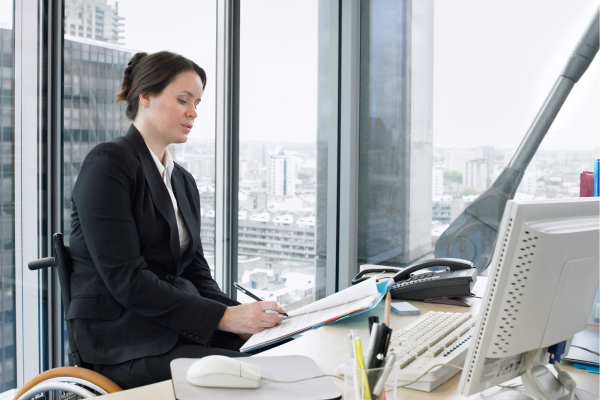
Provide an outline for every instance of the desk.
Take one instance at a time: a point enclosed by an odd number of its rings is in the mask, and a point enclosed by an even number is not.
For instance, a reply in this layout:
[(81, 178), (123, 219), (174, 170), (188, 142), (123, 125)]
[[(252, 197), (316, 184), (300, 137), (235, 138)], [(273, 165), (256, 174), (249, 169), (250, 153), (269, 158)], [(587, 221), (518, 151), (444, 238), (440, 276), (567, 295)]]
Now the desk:
[[(336, 367), (349, 359), (347, 335), (349, 329), (358, 329), (362, 338), (368, 338), (368, 329), (367, 316), (376, 315), (383, 322), (384, 304), (383, 300), (376, 308), (367, 313), (307, 332), (302, 337), (256, 356), (303, 355), (311, 357), (325, 374), (333, 374)], [(175, 400), (171, 379), (163, 382), (110, 395), (102, 396), (107, 400)], [(460, 378), (460, 372), (430, 393), (404, 388), (397, 389), (398, 398), (405, 400), (420, 399), (434, 400), (441, 399), (467, 399), (456, 392)], [(599, 395), (599, 376), (574, 369), (572, 365), (565, 362), (560, 365), (575, 378), (578, 388)], [(473, 304), (471, 308), (416, 302), (408, 302), (421, 310), (421, 315), (431, 311), (456, 312), (468, 312), (477, 313), (482, 300), (474, 299)], [(390, 325), (394, 330), (398, 330), (415, 322), (421, 316), (399, 316), (392, 313), (390, 319)], [(331, 378), (343, 394), (343, 381)], [(588, 328), (598, 330), (598, 326), (588, 326)], [(479, 395), (474, 395), (469, 398), (474, 400)], [(480, 282), (486, 279), (479, 277)]]

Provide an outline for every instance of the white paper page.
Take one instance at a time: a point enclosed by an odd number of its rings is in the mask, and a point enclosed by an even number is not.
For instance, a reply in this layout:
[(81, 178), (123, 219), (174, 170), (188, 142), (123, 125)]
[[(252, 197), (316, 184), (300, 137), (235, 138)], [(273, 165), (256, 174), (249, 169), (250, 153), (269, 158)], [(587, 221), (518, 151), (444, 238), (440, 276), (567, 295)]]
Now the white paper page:
[(279, 339), (310, 328), (331, 319), (347, 315), (355, 311), (370, 308), (379, 297), (379, 295), (370, 296), (343, 304), (327, 309), (316, 311), (287, 318), (274, 327), (266, 329), (252, 336), (244, 345), (240, 350), (244, 351), (246, 349)]
[(370, 296), (379, 295), (377, 288), (377, 283), (374, 277), (371, 278), (356, 285), (354, 285), (339, 292), (295, 310), (288, 312), (289, 317), (329, 308), (342, 304), (361, 299)]

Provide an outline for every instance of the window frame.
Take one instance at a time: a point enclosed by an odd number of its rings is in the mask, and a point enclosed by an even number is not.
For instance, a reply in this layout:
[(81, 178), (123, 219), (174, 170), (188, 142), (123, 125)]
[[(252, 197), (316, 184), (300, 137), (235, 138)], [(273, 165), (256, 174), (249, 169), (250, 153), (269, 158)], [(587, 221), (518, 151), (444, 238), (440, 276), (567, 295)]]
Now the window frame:
[(44, 193), (40, 190), (44, 171), (41, 152), (42, 126), (42, 102), (41, 83), (43, 79), (41, 64), (43, 58), (40, 43), (44, 29), (39, 29), (43, 16), (42, 3), (35, 0), (15, 0), (14, 5), (15, 69), (15, 233), (15, 314), (17, 387), (21, 386), (41, 371), (42, 363), (41, 339), (42, 317), (42, 273), (28, 270), (27, 263), (42, 256), (41, 238), (43, 234), (40, 219), (42, 215), (42, 197)]

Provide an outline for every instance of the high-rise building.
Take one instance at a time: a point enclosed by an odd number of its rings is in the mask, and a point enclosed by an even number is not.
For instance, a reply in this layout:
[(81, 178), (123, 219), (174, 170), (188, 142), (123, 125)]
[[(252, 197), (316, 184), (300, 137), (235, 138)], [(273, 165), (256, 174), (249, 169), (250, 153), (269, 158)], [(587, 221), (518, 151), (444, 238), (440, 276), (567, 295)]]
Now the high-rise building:
[[(299, 218), (288, 223), (277, 223), (269, 213), (254, 214), (251, 218), (238, 218), (239, 231), (238, 235), (239, 247), (238, 256), (259, 257), (266, 259), (266, 268), (274, 268), (279, 262), (288, 261), (302, 261), (314, 263), (315, 253), (315, 224), (314, 217)], [(214, 213), (203, 216), (202, 223), (201, 237), (205, 253), (214, 254)]]
[(124, 17), (118, 16), (118, 2), (113, 6), (108, 5), (106, 0), (66, 0), (65, 5), (65, 22), (64, 33), (69, 36), (100, 41), (109, 43), (122, 45), (121, 39), (124, 39)]
[(432, 179), (432, 198), (437, 198), (443, 196), (443, 170), (439, 168), (433, 168)]
[(2, 245), (0, 249), (0, 309), (2, 317), (0, 321), (0, 393), (10, 389), (16, 387), (16, 366), (15, 295), (15, 192), (14, 123), (14, 37), (12, 29), (0, 29), (0, 162), (1, 170), (0, 177), (1, 181), (0, 192), (1, 209), (0, 218), (0, 237)]
[(85, 40), (74, 39), (64, 41), (64, 84), (63, 101), (64, 117), (63, 124), (64, 146), (64, 190), (63, 194), (64, 204), (64, 233), (66, 241), (70, 233), (71, 221), (71, 192), (83, 161), (88, 152), (98, 143), (111, 140), (125, 132), (129, 125), (124, 119), (124, 103), (115, 105), (115, 93), (120, 90), (124, 70), (132, 55), (131, 51), (125, 51), (117, 46), (97, 41), (92, 44)]
[(537, 180), (536, 157), (534, 157), (530, 163), (525, 171), (524, 175), (518, 189), (518, 192), (532, 195), (536, 195), (537, 184)]
[(488, 187), (487, 183), (488, 179), (487, 169), (487, 165), (484, 159), (476, 159), (465, 163), (463, 173), (463, 186), (467, 188), (472, 188), (479, 192), (484, 191)]
[(274, 153), (271, 153), (268, 161), (268, 172), (267, 189), (269, 195), (282, 196), (291, 196), (295, 195), (296, 173), (296, 168), (295, 161), (290, 157), (286, 155), (282, 147), (278, 147)]
[(469, 149), (451, 149), (444, 152), (445, 164), (445, 171), (454, 171), (463, 172), (465, 163), (475, 159), (482, 158), (481, 152), (475, 150)]
[(175, 160), (179, 163), (198, 180), (202, 181), (205, 180), (211, 180), (215, 178), (215, 157), (211, 154), (203, 154), (199, 155), (188, 155), (178, 156), (182, 158), (174, 156)]
[(494, 164), (495, 158), (494, 151), (494, 147), (490, 146), (487, 146), (482, 149), (483, 154), (483, 158), (486, 164), (487, 168), (487, 184), (488, 188), (491, 185), (492, 181), (492, 177), (494, 169)]

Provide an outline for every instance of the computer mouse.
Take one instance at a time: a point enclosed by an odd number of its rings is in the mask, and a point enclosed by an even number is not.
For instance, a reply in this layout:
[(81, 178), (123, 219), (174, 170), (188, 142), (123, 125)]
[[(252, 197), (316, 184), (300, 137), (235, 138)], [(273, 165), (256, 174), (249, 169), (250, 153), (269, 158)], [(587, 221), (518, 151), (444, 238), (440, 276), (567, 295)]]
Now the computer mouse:
[(258, 388), (262, 378), (260, 368), (240, 361), (238, 358), (233, 358), (217, 355), (207, 356), (194, 362), (189, 368), (187, 372), (187, 379), (192, 385), (204, 387), (233, 388)]

